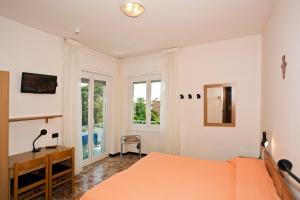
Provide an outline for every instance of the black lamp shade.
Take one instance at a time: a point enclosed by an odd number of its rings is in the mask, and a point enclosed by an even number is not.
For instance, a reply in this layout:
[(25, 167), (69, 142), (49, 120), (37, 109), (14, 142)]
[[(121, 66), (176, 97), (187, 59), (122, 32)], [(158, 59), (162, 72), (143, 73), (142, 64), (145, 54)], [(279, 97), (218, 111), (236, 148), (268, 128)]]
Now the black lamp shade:
[(277, 165), (280, 169), (281, 170), (286, 172), (291, 170), (293, 166), (291, 162), (289, 160), (285, 159), (282, 159), (278, 161)]
[(279, 168), (281, 170), (288, 173), (291, 177), (299, 183), (300, 183), (300, 178), (295, 175), (295, 174), (291, 172), (293, 166), (292, 162), (286, 159), (282, 159), (278, 161), (277, 165)]
[(43, 129), (40, 131), (40, 135), (46, 135), (47, 134), (47, 130), (45, 129)]

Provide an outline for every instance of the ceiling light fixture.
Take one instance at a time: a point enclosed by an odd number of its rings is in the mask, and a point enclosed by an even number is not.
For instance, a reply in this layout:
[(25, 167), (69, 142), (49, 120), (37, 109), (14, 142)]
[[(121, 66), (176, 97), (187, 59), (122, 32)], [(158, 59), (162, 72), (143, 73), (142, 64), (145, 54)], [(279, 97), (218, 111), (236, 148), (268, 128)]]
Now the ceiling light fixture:
[(121, 7), (121, 11), (126, 15), (130, 17), (137, 17), (144, 13), (145, 9), (144, 5), (138, 0), (127, 0), (125, 1), (124, 1)]

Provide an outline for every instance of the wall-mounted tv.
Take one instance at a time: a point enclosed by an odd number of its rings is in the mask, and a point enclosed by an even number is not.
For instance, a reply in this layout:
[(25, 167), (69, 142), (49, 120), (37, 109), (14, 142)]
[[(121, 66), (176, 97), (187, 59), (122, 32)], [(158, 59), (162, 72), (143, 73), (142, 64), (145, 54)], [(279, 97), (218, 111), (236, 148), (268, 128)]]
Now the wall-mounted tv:
[(22, 75), (21, 92), (24, 93), (46, 94), (54, 94), (56, 93), (57, 81), (57, 76), (49, 75), (38, 74), (23, 72)]

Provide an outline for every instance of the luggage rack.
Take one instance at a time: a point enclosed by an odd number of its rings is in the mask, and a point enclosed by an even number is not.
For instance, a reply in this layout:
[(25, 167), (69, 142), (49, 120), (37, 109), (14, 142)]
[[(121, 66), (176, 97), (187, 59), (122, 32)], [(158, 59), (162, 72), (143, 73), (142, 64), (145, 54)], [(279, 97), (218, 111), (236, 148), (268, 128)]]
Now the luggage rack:
[(120, 156), (121, 154), (121, 159), (123, 159), (123, 149), (124, 145), (129, 144), (136, 144), (137, 146), (138, 151), (139, 149), (139, 156), (141, 159), (141, 136), (139, 135), (128, 135), (124, 136), (121, 136), (121, 149)]

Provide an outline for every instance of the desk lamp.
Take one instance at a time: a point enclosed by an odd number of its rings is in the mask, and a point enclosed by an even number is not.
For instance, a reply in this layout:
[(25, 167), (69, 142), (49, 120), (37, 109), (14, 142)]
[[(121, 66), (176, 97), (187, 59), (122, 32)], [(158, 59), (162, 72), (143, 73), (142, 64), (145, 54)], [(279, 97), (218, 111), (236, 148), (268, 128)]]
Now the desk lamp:
[(42, 129), (40, 132), (40, 133), (37, 138), (33, 141), (32, 146), (33, 144), (33, 148), (32, 152), (39, 152), (40, 150), (40, 148), (35, 148), (35, 144), (36, 140), (42, 136), (47, 134), (47, 130), (46, 129)]

